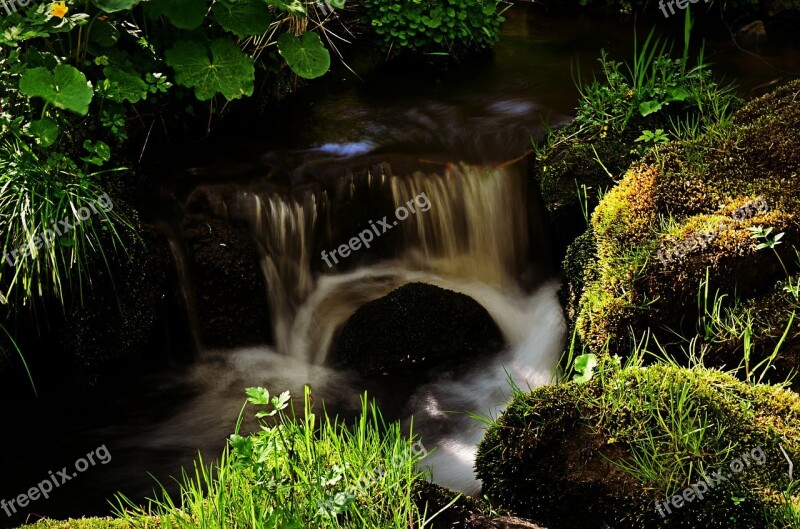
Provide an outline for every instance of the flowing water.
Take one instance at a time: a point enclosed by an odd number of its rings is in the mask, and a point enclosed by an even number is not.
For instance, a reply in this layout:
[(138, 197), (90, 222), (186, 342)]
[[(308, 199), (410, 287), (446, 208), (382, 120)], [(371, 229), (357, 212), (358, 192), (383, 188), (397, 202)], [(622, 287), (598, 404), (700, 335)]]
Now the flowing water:
[[(162, 184), (163, 210), (190, 211), (202, 203), (205, 215), (237, 227), (254, 242), (265, 290), (254, 294), (268, 300), (274, 344), (219, 351), (203, 347), (197, 313), (199, 305), (185, 244), (180, 237), (180, 219), (152, 218), (168, 232), (188, 321), (187, 341), (194, 341), (197, 361), (133, 380), (121, 378), (114, 394), (106, 399), (71, 397), (19, 409), (7, 423), (22, 432), (39, 420), (58, 433), (6, 437), (4, 467), (14, 479), (2, 481), (2, 497), (10, 497), (105, 442), (114, 459), (107, 465), (89, 471), (34, 511), (56, 517), (108, 512), (104, 500), (120, 489), (136, 500), (152, 493), (152, 474), (165, 483), (201, 451), (207, 459), (219, 453), (241, 407), (245, 387), (258, 385), (300, 396), (306, 383), (329, 410), (348, 415), (358, 407), (360, 392), (369, 391), (389, 416), (414, 429), (432, 454), (425, 460), (437, 482), (471, 494), (479, 492), (472, 466), (484, 426), (465, 412), (496, 417), (510, 397), (509, 377), (522, 388), (548, 384), (564, 344), (564, 326), (541, 201), (530, 181), (523, 156), (544, 121), (563, 122), (576, 104), (572, 78), (577, 66), (588, 72), (602, 47), (629, 56), (631, 30), (615, 21), (591, 17), (544, 17), (519, 9), (511, 12), (493, 58), (437, 73), (380, 67), (364, 82), (330, 79), (323, 93), (317, 84), (298, 97), (291, 125), (221, 135), (196, 154), (194, 164), (182, 158), (174, 160)], [(326, 362), (341, 327), (359, 307), (411, 282), (426, 283), (465, 294), (483, 306), (502, 332), (507, 345), (501, 352), (465, 362), (457, 372), (433, 370), (408, 379), (363, 378), (352, 372), (333, 369)], [(331, 269), (323, 262), (320, 251), (334, 249), (364, 229), (423, 195), (431, 207), (417, 210), (380, 237)]]

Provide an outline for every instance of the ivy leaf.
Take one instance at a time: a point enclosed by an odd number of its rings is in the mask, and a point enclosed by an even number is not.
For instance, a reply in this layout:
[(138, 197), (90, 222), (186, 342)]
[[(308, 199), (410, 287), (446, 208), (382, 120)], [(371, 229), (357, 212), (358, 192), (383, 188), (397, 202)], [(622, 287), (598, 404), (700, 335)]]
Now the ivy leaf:
[(176, 28), (190, 30), (195, 29), (201, 25), (208, 10), (208, 6), (206, 0), (152, 0), (146, 3), (146, 8), (148, 15), (157, 17), (164, 14)]
[(307, 32), (297, 37), (289, 33), (283, 33), (277, 38), (278, 49), (290, 67), (298, 76), (308, 79), (313, 79), (323, 75), (330, 69), (330, 54), (323, 44), (318, 34), (314, 32)]
[(102, 95), (115, 102), (121, 103), (125, 101), (132, 103), (136, 103), (146, 98), (148, 93), (148, 87), (146, 83), (136, 75), (114, 67), (106, 67), (102, 70), (106, 78), (99, 86)]
[(83, 73), (70, 65), (59, 64), (52, 73), (47, 68), (39, 67), (27, 70), (21, 75), (19, 85), (20, 92), (30, 97), (41, 97), (47, 102), (59, 108), (72, 111), (85, 116), (88, 112), (88, 108), (93, 96), (93, 90)]
[(272, 20), (268, 7), (260, 0), (219, 0), (212, 6), (212, 14), (216, 20), (223, 28), (241, 38), (263, 34), (268, 28)]
[(118, 11), (129, 10), (140, 2), (142, 0), (94, 0), (94, 4), (102, 11), (108, 13), (113, 13)]
[(588, 382), (593, 378), (594, 369), (597, 365), (597, 357), (593, 354), (586, 354), (576, 357), (574, 364), (574, 369), (579, 373), (573, 376), (573, 381), (578, 384), (583, 384)]
[(36, 138), (36, 143), (41, 147), (45, 148), (51, 146), (57, 139), (59, 132), (59, 128), (56, 122), (49, 118), (43, 118), (43, 119), (32, 121), (27, 128), (27, 132)]
[(228, 101), (253, 94), (255, 71), (252, 58), (241, 51), (235, 43), (225, 38), (218, 38), (211, 42), (210, 50), (200, 43), (189, 41), (178, 41), (172, 49), (165, 51), (166, 63), (175, 70), (175, 80), (180, 85), (195, 89), (195, 94), (198, 100), (206, 102), (220, 92)]

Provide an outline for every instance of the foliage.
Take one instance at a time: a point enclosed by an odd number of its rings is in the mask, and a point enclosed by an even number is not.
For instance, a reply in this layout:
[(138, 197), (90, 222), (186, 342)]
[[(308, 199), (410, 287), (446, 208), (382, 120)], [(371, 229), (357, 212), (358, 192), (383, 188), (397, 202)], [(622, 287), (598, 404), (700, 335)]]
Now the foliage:
[(373, 29), (378, 36), (384, 50), (398, 52), (408, 51), (440, 55), (460, 55), (470, 50), (487, 48), (493, 46), (497, 40), (500, 26), (504, 20), (497, 0), (447, 0), (443, 2), (436, 2), (432, 0), (365, 0), (363, 4), (367, 16), (371, 22)]
[[(582, 383), (562, 379), (559, 384), (524, 392), (514, 387), (514, 399), (504, 414), (491, 424), (480, 447), (475, 467), (491, 500), (524, 516), (537, 518), (555, 528), (594, 526), (606, 519), (621, 528), (702, 526), (718, 528), (759, 526), (766, 513), (771, 521), (780, 515), (787, 519), (799, 515), (797, 489), (791, 487), (785, 471), (787, 457), (796, 459), (800, 451), (797, 425), (800, 420), (800, 400), (795, 393), (779, 387), (742, 383), (729, 374), (703, 367), (701, 361), (681, 368), (659, 344), (646, 336), (631, 345), (626, 362), (604, 355), (598, 358), (597, 372), (590, 382)], [(733, 476), (703, 499), (663, 518), (658, 515), (653, 504), (699, 481), (711, 471), (727, 467), (739, 454), (761, 447), (767, 464), (752, 466)], [(587, 490), (592, 490), (592, 502), (582, 502)], [(661, 363), (647, 366), (653, 359)]]
[(714, 82), (712, 73), (701, 51), (692, 67), (688, 57), (692, 22), (687, 9), (682, 57), (675, 59), (670, 58), (672, 48), (659, 38), (653, 39), (653, 29), (640, 47), (635, 41), (634, 55), (631, 62), (626, 65), (613, 60), (603, 51), (599, 60), (605, 80), (588, 83), (577, 83), (580, 96), (576, 117), (576, 121), (590, 130), (597, 130), (609, 124), (618, 132), (622, 132), (632, 120), (666, 115), (669, 107), (669, 116), (692, 116), (703, 126), (710, 126), (726, 116), (736, 100), (731, 87), (720, 87)]
[(418, 511), (412, 499), (412, 484), (422, 476), (416, 465), (426, 452), (419, 441), (403, 437), (398, 423), (386, 424), (376, 406), (363, 397), (360, 416), (352, 429), (325, 414), (319, 417), (313, 412), (309, 388), (305, 390), (302, 416), (296, 416), (287, 393), (271, 397), (265, 388), (248, 388), (248, 403), (262, 409), (255, 415), (259, 419), (258, 430), (248, 435), (241, 434), (244, 409), (219, 463), (206, 466), (201, 459), (196, 463), (194, 475), (184, 474), (181, 486), (180, 501), (175, 501), (164, 491), (160, 498), (151, 500), (147, 508), (140, 508), (121, 495), (117, 514), (135, 527), (150, 527), (152, 517), (156, 517), (163, 528), (204, 529), (227, 529), (232, 527), (269, 528), (357, 528), (372, 527), (391, 528), (426, 527), (425, 515)]

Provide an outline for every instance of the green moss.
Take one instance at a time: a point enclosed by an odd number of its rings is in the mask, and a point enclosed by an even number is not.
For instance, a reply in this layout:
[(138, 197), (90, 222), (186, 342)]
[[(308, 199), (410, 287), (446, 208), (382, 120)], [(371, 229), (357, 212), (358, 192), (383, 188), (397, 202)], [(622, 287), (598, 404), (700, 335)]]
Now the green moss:
[[(612, 351), (622, 351), (630, 328), (636, 332), (665, 325), (678, 329), (682, 320), (696, 321), (696, 293), (708, 267), (711, 273), (709, 290), (755, 297), (763, 295), (786, 275), (774, 253), (758, 250), (748, 227), (767, 226), (786, 234), (779, 252), (782, 262), (791, 264), (795, 255), (791, 246), (800, 246), (800, 142), (800, 107), (795, 101), (800, 95), (800, 82), (795, 81), (760, 99), (752, 101), (734, 115), (731, 123), (713, 127), (696, 141), (674, 142), (651, 152), (629, 170), (618, 186), (606, 195), (591, 218), (597, 245), (596, 277), (585, 285), (577, 320), (581, 339), (597, 349), (610, 342)], [(684, 256), (665, 263), (657, 258), (657, 251), (668, 251), (712, 226), (729, 226), (705, 248), (695, 247)], [(740, 221), (733, 218), (734, 210), (760, 196), (768, 203), (770, 209)], [(772, 322), (771, 334), (779, 336), (783, 320)]]
[[(111, 518), (84, 518), (80, 519), (69, 519), (65, 521), (46, 519), (41, 520), (34, 524), (21, 526), (19, 529), (131, 529), (131, 526), (126, 522)], [(150, 527), (158, 527), (154, 525)]]
[[(728, 529), (732, 527), (767, 527), (766, 517), (786, 506), (781, 496), (789, 487), (786, 460), (781, 448), (796, 462), (800, 453), (800, 397), (788, 390), (770, 386), (749, 386), (724, 373), (698, 367), (691, 369), (668, 365), (619, 367), (611, 358), (601, 362), (598, 375), (587, 385), (569, 383), (518, 394), (505, 413), (490, 427), (479, 448), (475, 467), (491, 503), (538, 521), (551, 528), (602, 527), (604, 523), (618, 529), (701, 527)], [(731, 478), (708, 493), (702, 501), (688, 503), (665, 518), (658, 515), (654, 502), (678, 493), (714, 470), (725, 470)], [(726, 470), (734, 460), (759, 448), (763, 449), (763, 464), (754, 461), (738, 474)]]

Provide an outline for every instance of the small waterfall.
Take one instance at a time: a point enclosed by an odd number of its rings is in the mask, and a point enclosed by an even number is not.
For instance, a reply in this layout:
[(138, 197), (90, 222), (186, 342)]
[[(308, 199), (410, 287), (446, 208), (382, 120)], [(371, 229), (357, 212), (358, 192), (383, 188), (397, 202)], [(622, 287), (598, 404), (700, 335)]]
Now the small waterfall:
[(259, 192), (238, 189), (221, 199), (210, 201), (214, 215), (226, 219), (233, 224), (245, 225), (259, 247), (261, 269), (264, 276), (273, 322), (278, 351), (290, 350), (290, 329), (297, 309), (313, 289), (314, 283), (311, 266), (313, 237), (320, 209), (327, 202), (325, 193), (305, 192), (299, 197), (290, 197), (272, 192)]
[(424, 193), (432, 204), (431, 209), (424, 213), (419, 211), (401, 223), (406, 242), (405, 258), (415, 267), (429, 267), (447, 276), (478, 280), (486, 283), (510, 287), (514, 285), (524, 265), (528, 249), (527, 210), (524, 173), (516, 166), (491, 168), (478, 166), (448, 164), (442, 175), (428, 175), (418, 172), (407, 178), (392, 177), (389, 183), (396, 208), (413, 202), (414, 198)]
[(193, 343), (193, 350), (194, 354), (198, 354), (202, 349), (202, 341), (200, 337), (198, 320), (196, 302), (184, 253), (179, 241), (174, 236), (168, 236), (167, 240), (175, 263), (178, 282), (179, 284), (188, 321), (188, 324)]

